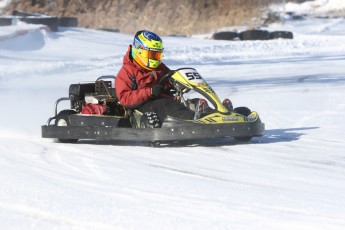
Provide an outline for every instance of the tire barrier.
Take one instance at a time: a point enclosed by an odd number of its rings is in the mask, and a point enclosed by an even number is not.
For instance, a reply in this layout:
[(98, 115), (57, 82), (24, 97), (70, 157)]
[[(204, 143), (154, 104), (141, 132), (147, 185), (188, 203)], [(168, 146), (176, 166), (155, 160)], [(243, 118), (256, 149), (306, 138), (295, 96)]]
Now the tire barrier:
[(61, 18), (56, 17), (52, 17), (41, 14), (35, 13), (30, 13), (18, 10), (14, 10), (12, 13), (13, 16), (15, 16), (21, 21), (32, 24), (41, 24), (45, 25), (49, 27), (51, 31), (55, 32), (58, 31), (58, 26), (65, 27), (77, 27), (78, 25), (78, 18), (74, 17), (59, 17)]
[(273, 31), (275, 32), (271, 32), (270, 35), (270, 39), (277, 39), (281, 38), (286, 39), (293, 39), (293, 33), (289, 31)]
[(270, 32), (266, 30), (258, 30), (254, 29), (256, 30), (250, 30), (244, 31), (240, 33), (239, 32), (239, 36), (240, 40), (266, 40), (270, 39)]
[(289, 31), (276, 31), (270, 32), (266, 30), (263, 30), (256, 29), (252, 30), (249, 30), (243, 31), (239, 33), (231, 31), (217, 32), (212, 35), (212, 39), (217, 40), (261, 40), (280, 39), (278, 38), (287, 39), (293, 39), (293, 33)]
[(0, 26), (8, 26), (12, 24), (12, 18), (10, 18), (0, 17)]
[(59, 20), (58, 17), (33, 17), (29, 16), (31, 17), (25, 17), (17, 18), (21, 21), (32, 24), (40, 24), (45, 25), (49, 27), (51, 31), (55, 32), (58, 31)]
[(38, 17), (43, 15), (42, 14), (32, 13), (30, 13), (18, 10), (14, 10), (12, 13), (13, 16), (24, 17), (29, 17), (34, 16)]
[(77, 27), (78, 25), (78, 18), (74, 17), (60, 17), (59, 20), (59, 26), (62, 27)]
[(233, 40), (238, 39), (239, 35), (237, 32), (228, 31), (225, 31), (221, 32), (217, 32), (212, 35), (212, 39), (217, 40)]
[(99, 28), (96, 30), (99, 30), (104, 31), (117, 33), (121, 31), (120, 30), (116, 28), (115, 29), (111, 28)]
[(181, 34), (171, 34), (167, 36), (170, 37), (178, 37), (176, 38), (181, 37), (187, 37), (187, 35)]

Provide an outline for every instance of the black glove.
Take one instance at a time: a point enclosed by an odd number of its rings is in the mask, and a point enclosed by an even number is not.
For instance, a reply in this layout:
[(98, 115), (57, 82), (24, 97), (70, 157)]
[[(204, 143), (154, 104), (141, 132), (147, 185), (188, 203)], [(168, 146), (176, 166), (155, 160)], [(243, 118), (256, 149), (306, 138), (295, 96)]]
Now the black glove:
[(159, 84), (157, 84), (151, 88), (151, 94), (156, 97), (160, 96), (161, 93), (163, 89), (163, 86)]

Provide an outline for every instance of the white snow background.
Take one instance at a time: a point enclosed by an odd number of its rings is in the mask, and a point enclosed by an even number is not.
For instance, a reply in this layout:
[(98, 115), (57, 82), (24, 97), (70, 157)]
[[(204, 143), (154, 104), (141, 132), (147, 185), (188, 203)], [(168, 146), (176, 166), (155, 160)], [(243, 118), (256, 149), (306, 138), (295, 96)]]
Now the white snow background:
[[(54, 103), (58, 98), (68, 96), (68, 86), (73, 83), (94, 81), (99, 75), (116, 74), (121, 66), (122, 58), (133, 38), (132, 34), (113, 33), (79, 28), (63, 29), (56, 33), (48, 32), (41, 26), (24, 24), (4, 27), (0, 27), (0, 183), (0, 229), (206, 229), (310, 229), (331, 230), (344, 229), (345, 223), (345, 57), (345, 18), (332, 19), (308, 19), (301, 21), (286, 21), (284, 25), (279, 24), (271, 25), (268, 31), (287, 30), (294, 32), (294, 40), (242, 41), (218, 41), (205, 39), (195, 36), (191, 38), (177, 37), (163, 37), (165, 48), (164, 62), (172, 69), (189, 66), (197, 69), (221, 98), (229, 97), (236, 106), (246, 106), (258, 112), (267, 129), (265, 136), (252, 139), (249, 144), (241, 144), (231, 138), (209, 141), (178, 143), (157, 148), (144, 147), (141, 142), (117, 142), (81, 141), (75, 144), (64, 144), (41, 138), (41, 127), (53, 113)], [(66, 102), (60, 109), (69, 107)]]

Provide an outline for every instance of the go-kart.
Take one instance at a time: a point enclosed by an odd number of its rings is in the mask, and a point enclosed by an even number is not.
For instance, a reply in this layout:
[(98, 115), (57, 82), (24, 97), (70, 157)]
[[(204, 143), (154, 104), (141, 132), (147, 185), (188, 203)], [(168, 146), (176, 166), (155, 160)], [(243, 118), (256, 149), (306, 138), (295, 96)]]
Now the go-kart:
[[(120, 105), (113, 87), (114, 76), (101, 76), (95, 82), (69, 85), (69, 97), (63, 97), (58, 99), (55, 104), (55, 115), (49, 118), (46, 125), (42, 125), (42, 138), (57, 138), (60, 142), (67, 143), (74, 143), (81, 139), (108, 140), (141, 141), (150, 146), (158, 146), (163, 142), (186, 140), (194, 140), (209, 139), (225, 137), (232, 137), (239, 141), (250, 141), (252, 137), (264, 136), (265, 126), (261, 121), (257, 112), (251, 110), (246, 107), (229, 108), (223, 105), (223, 104), (214, 91), (194, 68), (181, 68), (170, 72), (161, 79), (161, 82), (168, 80), (172, 86), (175, 98), (193, 111), (193, 99), (187, 98), (191, 91), (206, 99), (210, 105), (206, 114), (198, 119), (194, 120), (183, 120), (168, 116), (161, 122), (157, 121), (156, 113), (143, 113), (134, 109), (127, 109)], [(58, 112), (58, 104), (64, 100), (70, 100), (70, 109), (64, 110)], [(110, 80), (105, 80), (109, 78), (113, 78)]]

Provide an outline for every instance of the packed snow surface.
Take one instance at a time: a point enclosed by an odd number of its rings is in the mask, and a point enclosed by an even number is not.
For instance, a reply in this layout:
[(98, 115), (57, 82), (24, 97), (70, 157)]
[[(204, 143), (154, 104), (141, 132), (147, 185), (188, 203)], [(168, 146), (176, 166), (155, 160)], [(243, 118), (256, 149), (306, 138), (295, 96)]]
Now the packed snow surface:
[[(101, 75), (116, 74), (121, 66), (123, 56), (132, 40), (133, 35), (82, 29), (62, 29), (56, 33), (48, 32), (40, 26), (21, 25), (0, 28), (0, 93), (1, 103), (0, 138), (0, 229), (222, 229), (287, 229), (339, 230), (345, 227), (345, 143), (344, 139), (345, 121), (345, 26), (344, 19), (310, 19), (302, 21), (288, 21), (283, 25), (272, 25), (269, 30), (289, 30), (294, 32), (294, 40), (242, 41), (217, 41), (197, 38), (163, 37), (165, 44), (165, 63), (172, 69), (183, 67), (195, 67), (221, 98), (229, 97), (235, 106), (246, 106), (258, 112), (266, 126), (266, 136), (253, 138), (249, 143), (240, 143), (230, 138), (215, 140), (177, 143), (157, 148), (146, 147), (140, 142), (111, 142), (81, 141), (75, 144), (63, 144), (50, 139), (42, 139), (40, 128), (53, 113), (54, 103), (58, 98), (67, 96), (69, 84), (93, 81)], [(61, 105), (59, 109), (68, 108), (67, 103)], [(18, 35), (17, 30), (25, 30)]]

